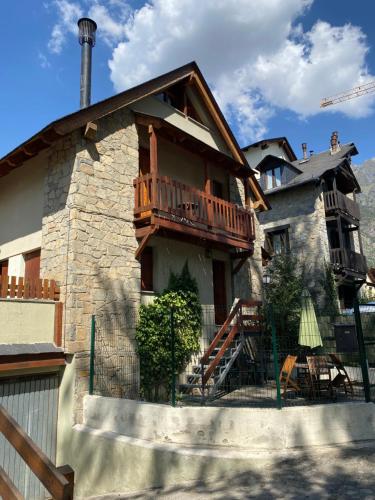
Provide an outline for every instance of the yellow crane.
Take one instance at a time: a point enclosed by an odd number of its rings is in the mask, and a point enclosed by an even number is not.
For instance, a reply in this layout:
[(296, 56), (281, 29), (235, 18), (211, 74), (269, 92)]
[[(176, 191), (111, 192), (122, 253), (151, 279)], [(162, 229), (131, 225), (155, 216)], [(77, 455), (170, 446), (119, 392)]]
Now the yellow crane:
[(357, 97), (375, 92), (375, 81), (372, 81), (365, 84), (355, 87), (354, 88), (340, 93), (333, 96), (321, 99), (320, 106), (322, 108), (332, 105), (350, 100)]

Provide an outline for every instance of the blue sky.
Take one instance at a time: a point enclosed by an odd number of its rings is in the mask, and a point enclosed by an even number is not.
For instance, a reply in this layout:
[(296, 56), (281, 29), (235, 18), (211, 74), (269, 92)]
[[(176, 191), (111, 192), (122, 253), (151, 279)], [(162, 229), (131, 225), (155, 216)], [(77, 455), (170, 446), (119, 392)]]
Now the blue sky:
[(51, 121), (78, 109), (80, 51), (74, 31), (78, 13), (93, 15), (100, 27), (94, 58), (92, 103), (139, 82), (192, 60), (196, 59), (214, 91), (241, 144), (245, 145), (264, 137), (287, 136), (299, 156), (301, 142), (308, 142), (308, 148), (317, 152), (328, 148), (330, 132), (337, 129), (342, 142), (354, 141), (360, 152), (356, 164), (375, 156), (373, 97), (359, 98), (326, 113), (319, 112), (319, 99), (375, 78), (375, 33), (373, 26), (375, 3), (368, 0), (356, 0), (354, 9), (351, 0), (215, 0), (153, 0), (146, 9), (142, 2), (115, 0), (32, 0), (4, 1), (0, 25), (2, 36), (2, 60), (0, 84), (0, 111), (3, 123), (0, 147), (0, 157)]

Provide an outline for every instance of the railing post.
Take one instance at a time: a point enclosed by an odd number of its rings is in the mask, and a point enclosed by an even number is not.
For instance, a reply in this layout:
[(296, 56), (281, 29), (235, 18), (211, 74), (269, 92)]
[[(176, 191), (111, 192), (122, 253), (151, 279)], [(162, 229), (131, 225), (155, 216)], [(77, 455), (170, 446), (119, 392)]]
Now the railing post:
[(172, 381), (171, 392), (171, 403), (172, 407), (176, 407), (176, 371), (175, 348), (175, 335), (174, 314), (174, 310), (172, 306), (170, 313), (170, 323), (171, 345), (171, 350), (172, 372), (172, 378), (171, 383)]
[(96, 320), (95, 315), (92, 315), (91, 320), (91, 328), (90, 349), (90, 356), (89, 377), (89, 395), (93, 395), (94, 389), (94, 372), (95, 366), (94, 368), (95, 362), (94, 364), (95, 350), (95, 342), (96, 324)]
[(268, 315), (271, 326), (272, 342), (273, 353), (274, 367), (275, 380), (276, 384), (277, 398), (277, 408), (281, 410), (282, 408), (282, 404), (280, 384), (280, 375), (278, 359), (278, 352), (277, 345), (276, 330), (273, 307), (272, 304), (269, 304), (268, 311)]
[(354, 297), (354, 302), (353, 304), (357, 338), (362, 375), (365, 397), (366, 402), (371, 402), (370, 390), (370, 386), (368, 368), (368, 363), (366, 349), (364, 341), (360, 312), (357, 291), (354, 285), (353, 287)]

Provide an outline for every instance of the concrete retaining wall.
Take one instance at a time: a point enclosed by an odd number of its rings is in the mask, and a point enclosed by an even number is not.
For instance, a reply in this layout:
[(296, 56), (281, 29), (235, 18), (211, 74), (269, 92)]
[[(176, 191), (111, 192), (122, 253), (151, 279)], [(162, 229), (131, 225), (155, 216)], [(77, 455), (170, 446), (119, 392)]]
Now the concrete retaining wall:
[(124, 399), (106, 398), (95, 396), (86, 396), (84, 402), (84, 422), (88, 427), (140, 439), (161, 443), (174, 443), (182, 445), (211, 446), (221, 446), (241, 449), (262, 450), (280, 450), (304, 446), (326, 445), (371, 439), (375, 439), (375, 405), (363, 403), (347, 403), (285, 408), (281, 411), (273, 409), (208, 407), (193, 407), (173, 408), (169, 406), (138, 402)]

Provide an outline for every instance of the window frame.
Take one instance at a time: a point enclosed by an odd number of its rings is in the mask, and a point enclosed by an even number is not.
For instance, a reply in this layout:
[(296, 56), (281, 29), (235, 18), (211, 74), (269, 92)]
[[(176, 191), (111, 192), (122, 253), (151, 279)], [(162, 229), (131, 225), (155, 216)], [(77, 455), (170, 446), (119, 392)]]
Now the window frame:
[[(282, 165), (278, 165), (273, 167), (266, 170), (265, 170), (264, 174), (264, 178), (265, 190), (272, 189), (278, 187), (279, 187), (283, 184), (282, 179), (283, 172), (284, 166)], [(278, 177), (277, 172), (279, 172), (279, 176)]]
[[(266, 244), (265, 243), (266, 251), (271, 255), (284, 255), (289, 254), (291, 250), (290, 247), (290, 241), (289, 232), (290, 226), (285, 226), (287, 227), (274, 228), (265, 232), (265, 236)], [(275, 252), (275, 237), (280, 237), (279, 242), (280, 240), (280, 251)]]

